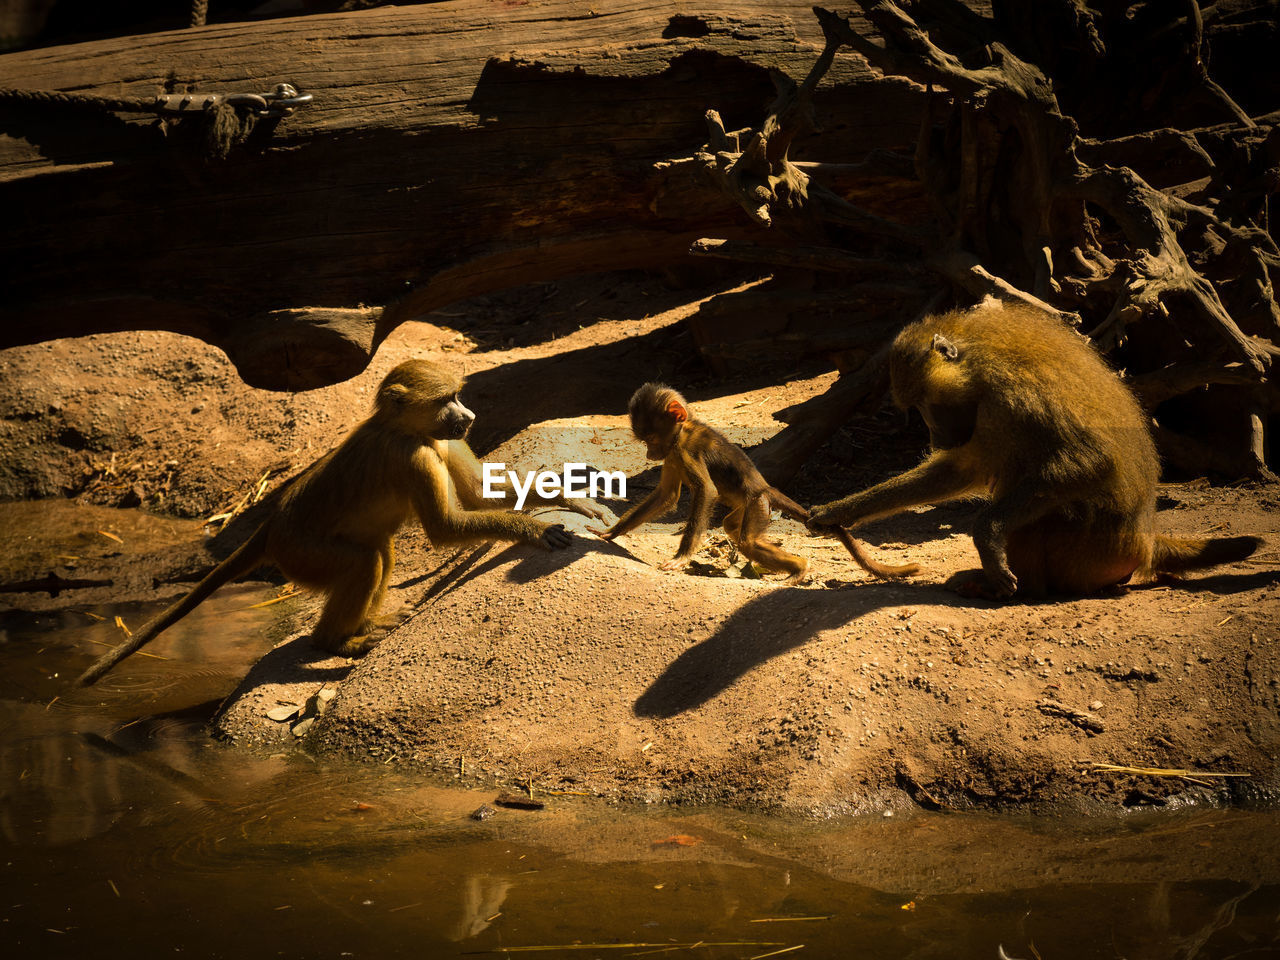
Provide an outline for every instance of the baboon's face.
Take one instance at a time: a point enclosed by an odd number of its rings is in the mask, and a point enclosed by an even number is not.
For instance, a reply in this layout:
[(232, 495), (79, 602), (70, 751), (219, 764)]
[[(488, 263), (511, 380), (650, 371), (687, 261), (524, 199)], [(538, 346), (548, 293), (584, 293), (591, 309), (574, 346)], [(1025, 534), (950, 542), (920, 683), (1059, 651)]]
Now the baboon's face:
[(646, 445), (646, 458), (653, 461), (664, 460), (670, 452), (672, 435), (667, 436), (644, 434), (637, 432), (636, 438)]
[(669, 456), (685, 421), (690, 418), (683, 399), (677, 392), (660, 384), (651, 383), (643, 385), (633, 396), (629, 404), (629, 411), (632, 430), (637, 439), (646, 444), (646, 457), (651, 460), (664, 460)]
[(434, 396), (417, 393), (409, 393), (400, 399), (393, 414), (403, 430), (425, 439), (448, 441), (465, 438), (475, 418), (474, 413), (465, 406), (457, 393), (444, 396)]
[(633, 411), (631, 418), (633, 433), (639, 441), (646, 445), (646, 457), (650, 460), (657, 461), (666, 459), (675, 443), (681, 424), (666, 412), (644, 409)]
[(458, 393), (441, 401), (438, 416), (438, 431), (434, 435), (439, 439), (462, 439), (467, 435), (475, 419), (474, 413), (463, 404)]
[(476, 416), (460, 400), (463, 380), (444, 368), (423, 360), (411, 360), (401, 364), (391, 371), (380, 386), (376, 402), (379, 415), (397, 422), (401, 428), (417, 436), (437, 440), (452, 440), (465, 438)]

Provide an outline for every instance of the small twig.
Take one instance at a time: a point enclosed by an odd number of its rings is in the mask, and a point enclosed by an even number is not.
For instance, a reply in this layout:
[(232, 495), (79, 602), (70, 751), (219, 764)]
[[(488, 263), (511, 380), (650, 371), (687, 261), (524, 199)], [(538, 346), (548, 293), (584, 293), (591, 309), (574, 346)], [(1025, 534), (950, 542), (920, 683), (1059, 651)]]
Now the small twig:
[(1138, 767), (1098, 762), (1090, 762), (1090, 769), (1095, 772), (1121, 773), (1144, 776), (1171, 777), (1187, 778), (1192, 777), (1217, 778), (1249, 778), (1253, 774), (1240, 772), (1212, 772), (1175, 768)]
[(713, 941), (698, 941), (683, 943), (662, 943), (640, 942), (618, 943), (577, 943), (519, 946), (498, 946), (493, 948), (493, 952), (512, 953), (562, 951), (635, 949), (640, 948), (659, 948), (688, 949), (706, 947), (760, 947), (783, 946), (778, 942), (740, 941), (717, 942)]
[[(160, 660), (169, 660), (170, 658), (143, 651), (139, 651), (134, 655)], [(107, 647), (113, 647), (114, 645), (107, 642), (94, 639), (90, 639), (90, 642)]]
[(282, 594), (271, 599), (250, 605), (241, 609), (247, 610), (264, 608), (296, 597), (302, 595), (303, 591), (299, 590), (294, 591)]
[(800, 944), (761, 954), (755, 955), (748, 960), (764, 960), (764, 958), (772, 957), (793, 952), (805, 948), (805, 944)]
[(824, 921), (832, 919), (833, 915), (823, 915), (821, 916), (783, 917), (754, 919), (747, 922), (754, 923), (791, 922)]

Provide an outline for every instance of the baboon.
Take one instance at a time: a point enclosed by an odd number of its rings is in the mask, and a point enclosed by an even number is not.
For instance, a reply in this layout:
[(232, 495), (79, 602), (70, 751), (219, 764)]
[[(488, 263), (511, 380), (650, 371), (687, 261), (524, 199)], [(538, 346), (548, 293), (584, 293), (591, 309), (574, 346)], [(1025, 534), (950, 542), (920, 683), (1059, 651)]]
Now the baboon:
[(977, 514), (973, 535), (982, 565), (983, 580), (967, 584), (962, 592), (999, 599), (1014, 595), (1085, 594), (1127, 582), (1135, 573), (1175, 572), (1245, 559), (1261, 544), (1257, 537), (1179, 540), (1155, 533), (1155, 505), (1159, 463), (1147, 420), (1135, 398), (1086, 339), (1053, 318), (1031, 307), (985, 302), (977, 307), (928, 317), (905, 328), (892, 344), (889, 361), (892, 395), (897, 407), (918, 410), (929, 428), (933, 452), (915, 468), (864, 491), (811, 509), (810, 527), (819, 531), (829, 524), (852, 525), (899, 512), (907, 507), (971, 496), (989, 501)]
[[(662, 569), (677, 569), (690, 559), (704, 538), (716, 496), (730, 508), (723, 522), (724, 530), (744, 555), (769, 570), (789, 573), (788, 583), (799, 582), (808, 567), (807, 559), (787, 552), (764, 538), (774, 506), (789, 517), (806, 522), (809, 512), (766, 482), (744, 451), (706, 423), (693, 419), (685, 400), (676, 390), (658, 383), (646, 383), (633, 394), (628, 407), (633, 433), (646, 447), (649, 460), (663, 460), (659, 486), (645, 500), (628, 510), (610, 529), (590, 531), (610, 541), (670, 509), (678, 500), (682, 484), (689, 483), (692, 495), (691, 511), (676, 556), (660, 565)], [(898, 567), (879, 564), (867, 557), (860, 544), (842, 530), (835, 530), (862, 568), (879, 577), (902, 577), (917, 571), (916, 565)]]
[[(77, 682), (87, 686), (187, 614), (222, 585), (270, 560), (293, 582), (328, 595), (311, 641), (321, 648), (345, 656), (361, 655), (377, 642), (375, 617), (385, 597), (394, 562), (393, 537), (404, 522), (417, 515), (433, 545), (478, 540), (519, 541), (550, 549), (564, 549), (572, 539), (566, 528), (509, 510), (493, 508), (494, 499), (483, 499), (480, 465), (465, 440), (475, 415), (459, 400), (463, 380), (445, 368), (423, 360), (410, 360), (396, 366), (379, 384), (372, 416), (357, 426), (343, 442), (289, 482), (278, 495), (269, 517), (243, 545), (219, 564), (192, 591), (90, 666)], [(571, 509), (598, 519), (598, 510), (572, 504)]]

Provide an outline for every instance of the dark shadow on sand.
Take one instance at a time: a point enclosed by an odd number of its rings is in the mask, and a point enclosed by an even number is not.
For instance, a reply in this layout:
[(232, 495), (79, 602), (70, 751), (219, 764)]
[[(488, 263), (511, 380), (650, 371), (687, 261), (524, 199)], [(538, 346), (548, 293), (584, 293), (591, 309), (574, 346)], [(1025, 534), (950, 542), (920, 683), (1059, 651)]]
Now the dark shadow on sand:
[(860, 618), (881, 608), (915, 602), (936, 601), (944, 594), (949, 600), (955, 597), (930, 584), (884, 584), (874, 583), (847, 590), (825, 591), (779, 588), (754, 598), (733, 613), (712, 636), (679, 655), (637, 700), (633, 709), (636, 716), (667, 718), (691, 710), (713, 699), (753, 669), (771, 659), (810, 642), (821, 632), (851, 625)]
[(275, 684), (312, 684), (321, 685), (327, 682), (343, 680), (355, 666), (355, 661), (313, 646), (311, 634), (303, 634), (272, 649), (255, 664), (237, 691), (225, 701), (218, 713), (219, 717), (227, 706), (234, 704), (245, 690), (258, 685), (256, 678), (267, 678), (267, 682)]
[(1139, 586), (1134, 589), (1149, 589), (1156, 586), (1166, 586), (1176, 590), (1194, 593), (1212, 593), (1216, 595), (1229, 595), (1274, 585), (1280, 583), (1280, 568), (1248, 573), (1209, 572), (1198, 577), (1194, 571), (1189, 574), (1193, 579), (1178, 578)]
[[(590, 537), (575, 535), (569, 546), (563, 549), (550, 551), (524, 544), (510, 544), (495, 554), (496, 544), (484, 544), (472, 550), (434, 583), (414, 605), (415, 610), (438, 600), (474, 579), (485, 575), (509, 562), (514, 554), (520, 556), (504, 577), (508, 583), (525, 584), (572, 565), (589, 552), (600, 552), (629, 557), (635, 557), (622, 546)], [(402, 585), (411, 585), (421, 582), (453, 562), (453, 557), (430, 573), (406, 582)]]
[[(964, 608), (985, 609), (1007, 605), (1048, 606), (1079, 598), (1065, 597), (1023, 598), (1001, 601), (962, 597), (946, 585), (905, 582), (900, 584), (873, 583), (833, 592), (780, 588), (754, 598), (732, 614), (709, 638), (679, 655), (634, 703), (633, 711), (639, 717), (669, 718), (707, 703), (755, 668), (773, 658), (811, 642), (821, 632), (855, 624), (858, 619), (883, 607), (929, 602)], [(1172, 584), (1175, 589), (1220, 594), (1241, 593), (1280, 582), (1280, 570), (1244, 574), (1220, 573)], [(977, 568), (956, 573), (947, 584), (974, 578), (981, 571)], [(1117, 589), (1115, 602), (1123, 602), (1124, 587)], [(1131, 589), (1146, 589), (1146, 584)]]

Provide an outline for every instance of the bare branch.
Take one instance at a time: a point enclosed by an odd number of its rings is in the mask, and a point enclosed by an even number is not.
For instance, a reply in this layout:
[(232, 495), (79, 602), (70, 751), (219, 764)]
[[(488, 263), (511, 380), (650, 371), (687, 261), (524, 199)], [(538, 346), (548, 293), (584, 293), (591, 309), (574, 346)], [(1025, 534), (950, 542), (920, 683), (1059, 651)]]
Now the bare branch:
[(1129, 378), (1128, 383), (1137, 395), (1144, 408), (1153, 412), (1162, 402), (1210, 384), (1250, 384), (1259, 382), (1259, 375), (1254, 369), (1238, 362), (1227, 363), (1208, 361), (1199, 363), (1184, 363), (1172, 364), (1161, 369)]
[(1019, 289), (991, 272), (973, 255), (964, 251), (949, 251), (929, 257), (926, 261), (928, 266), (978, 299), (990, 296), (1002, 301), (1025, 303), (1056, 316), (1068, 325), (1077, 326), (1081, 318), (1076, 314), (1058, 309), (1033, 295)]

